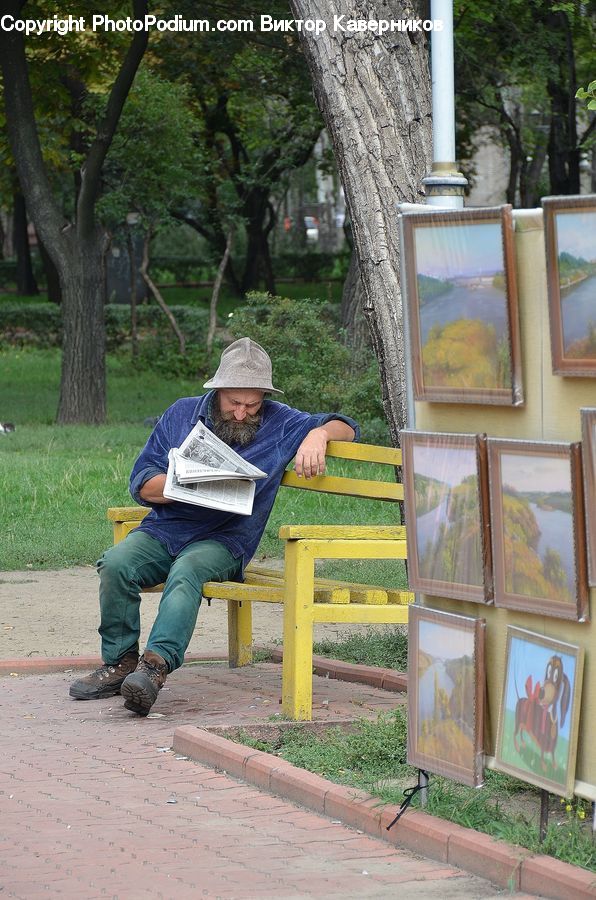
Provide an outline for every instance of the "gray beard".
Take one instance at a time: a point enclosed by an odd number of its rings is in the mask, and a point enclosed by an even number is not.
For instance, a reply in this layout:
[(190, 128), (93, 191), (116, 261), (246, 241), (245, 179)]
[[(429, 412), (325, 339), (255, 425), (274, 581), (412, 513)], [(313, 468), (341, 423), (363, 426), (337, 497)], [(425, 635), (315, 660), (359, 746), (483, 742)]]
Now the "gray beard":
[(222, 418), (220, 411), (216, 407), (213, 411), (212, 417), (213, 421), (213, 431), (217, 437), (228, 445), (237, 444), (243, 447), (247, 445), (253, 441), (261, 422), (261, 418), (260, 414), (250, 417), (253, 421), (248, 421), (248, 416), (244, 421), (239, 422), (234, 419), (226, 420)]

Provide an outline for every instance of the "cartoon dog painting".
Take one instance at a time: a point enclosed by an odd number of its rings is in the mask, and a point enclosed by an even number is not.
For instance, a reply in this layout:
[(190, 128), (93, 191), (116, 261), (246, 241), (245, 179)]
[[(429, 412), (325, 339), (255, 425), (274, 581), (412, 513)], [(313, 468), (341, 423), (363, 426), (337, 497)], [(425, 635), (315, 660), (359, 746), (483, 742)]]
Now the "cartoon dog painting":
[(563, 664), (560, 656), (554, 655), (547, 662), (543, 685), (538, 682), (533, 686), (531, 674), (527, 678), (525, 686), (527, 696), (518, 698), (515, 711), (515, 729), (513, 738), (515, 749), (519, 754), (526, 746), (525, 735), (529, 735), (540, 749), (542, 770), (546, 771), (547, 765), (545, 755), (551, 755), (553, 769), (556, 768), (555, 751), (560, 727), (564, 725), (571, 698), (571, 689), (569, 679), (563, 670)]

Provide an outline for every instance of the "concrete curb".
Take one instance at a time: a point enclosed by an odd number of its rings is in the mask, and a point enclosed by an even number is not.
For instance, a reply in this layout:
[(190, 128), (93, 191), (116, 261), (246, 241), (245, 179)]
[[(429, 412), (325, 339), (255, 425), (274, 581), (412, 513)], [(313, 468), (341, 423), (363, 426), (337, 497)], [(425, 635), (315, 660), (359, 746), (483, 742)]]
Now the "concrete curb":
[(483, 877), (505, 889), (530, 893), (558, 900), (573, 900), (596, 897), (596, 876), (590, 872), (547, 856), (536, 856), (525, 850), (416, 810), (408, 810), (396, 825), (388, 832), (387, 827), (395, 815), (396, 809), (383, 804), (366, 793), (355, 789), (337, 785), (315, 774), (307, 772), (273, 755), (252, 749), (191, 725), (176, 728), (172, 746), (176, 752), (226, 772), (245, 781), (361, 830), (370, 835)]
[[(45, 674), (76, 669), (94, 669), (103, 664), (100, 656), (65, 656), (63, 657), (52, 657), (20, 658), (4, 660), (0, 660), (0, 675), (23, 674)], [(185, 657), (185, 664), (191, 663), (228, 661), (227, 655), (206, 653), (198, 655), (189, 655)]]
[[(407, 692), (407, 674), (391, 669), (349, 663), (316, 655), (313, 655), (313, 672), (318, 675), (348, 682), (365, 684), (389, 691), (400, 692)], [(283, 659), (283, 649), (276, 648), (271, 651), (271, 657), (274, 662), (281, 663)]]

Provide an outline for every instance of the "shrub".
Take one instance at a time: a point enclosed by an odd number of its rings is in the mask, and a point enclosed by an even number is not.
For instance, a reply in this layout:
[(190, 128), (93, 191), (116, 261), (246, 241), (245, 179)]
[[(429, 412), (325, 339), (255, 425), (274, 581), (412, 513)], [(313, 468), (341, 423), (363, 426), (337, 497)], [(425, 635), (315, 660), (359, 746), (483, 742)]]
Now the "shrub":
[(340, 341), (333, 307), (318, 300), (309, 299), (295, 300), (258, 293), (249, 294), (244, 306), (236, 310), (229, 320), (229, 326), (234, 337), (248, 336), (264, 346), (272, 357), (275, 382), (284, 390), (286, 402), (306, 410), (343, 412), (356, 418), (362, 426), (363, 439), (384, 444), (387, 440), (387, 432), (380, 400), (380, 385), (376, 359), (363, 357), (358, 358)]

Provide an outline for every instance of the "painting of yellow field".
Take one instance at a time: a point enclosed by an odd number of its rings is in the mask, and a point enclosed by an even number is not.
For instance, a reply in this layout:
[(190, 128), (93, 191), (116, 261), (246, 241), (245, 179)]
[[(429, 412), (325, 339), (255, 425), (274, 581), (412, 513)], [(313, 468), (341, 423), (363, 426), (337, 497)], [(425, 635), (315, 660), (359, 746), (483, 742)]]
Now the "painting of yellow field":
[(405, 252), (413, 257), (407, 279), (407, 300), (414, 353), (416, 399), (468, 402), (517, 403), (521, 401), (520, 391), (513, 397), (514, 383), (519, 380), (518, 366), (514, 372), (512, 307), (516, 305), (515, 284), (509, 252), (511, 221), (509, 209), (493, 211), (467, 210), (450, 214), (416, 215), (405, 229), (411, 239), (405, 242)]
[(484, 620), (461, 616), (413, 605), (410, 609), (409, 628), (409, 656), (408, 669), (411, 681), (408, 690), (408, 762), (421, 769), (445, 776), (472, 786), (479, 786), (483, 779), (483, 709), (485, 676), (484, 665)]

